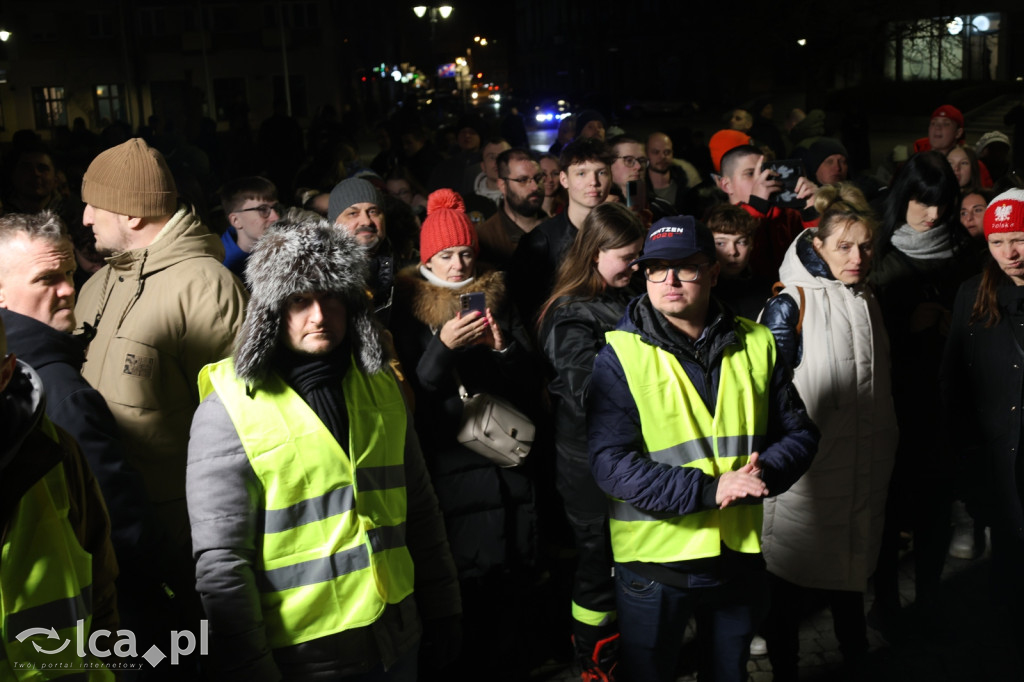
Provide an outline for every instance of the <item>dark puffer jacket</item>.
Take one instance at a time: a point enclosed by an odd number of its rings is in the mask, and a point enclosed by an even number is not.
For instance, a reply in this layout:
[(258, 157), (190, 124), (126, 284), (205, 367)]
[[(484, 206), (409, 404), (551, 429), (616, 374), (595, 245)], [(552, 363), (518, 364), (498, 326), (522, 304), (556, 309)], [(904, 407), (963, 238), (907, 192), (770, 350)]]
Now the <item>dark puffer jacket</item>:
[[(461, 422), (462, 406), (456, 379), (456, 371), (470, 395), (484, 392), (504, 398), (528, 414), (538, 406), (540, 372), (531, 354), (528, 335), (506, 296), (502, 273), (491, 271), (478, 276), (461, 288), (447, 288), (430, 283), (420, 274), (418, 265), (404, 269), (396, 279), (395, 301), (391, 324), (398, 355), (416, 394), (415, 424), (444, 517), (449, 540), (460, 578), (478, 578), (498, 569), (509, 569), (534, 562), (536, 521), (533, 484), (522, 469), (503, 469), (457, 443), (456, 436)], [(453, 350), (443, 344), (438, 333), (442, 325), (458, 313), (461, 293), (482, 292), (504, 336), (506, 349), (500, 352), (483, 345)]]
[(605, 344), (605, 333), (614, 329), (625, 311), (632, 291), (624, 289), (610, 289), (597, 298), (564, 297), (557, 300), (552, 310), (545, 315), (539, 333), (539, 338), (543, 353), (555, 372), (555, 377), (547, 386), (554, 399), (555, 416), (556, 449), (558, 456), (558, 490), (568, 501), (581, 490), (580, 476), (585, 477), (584, 488), (588, 493), (595, 488), (589, 469), (585, 401), (596, 355)]

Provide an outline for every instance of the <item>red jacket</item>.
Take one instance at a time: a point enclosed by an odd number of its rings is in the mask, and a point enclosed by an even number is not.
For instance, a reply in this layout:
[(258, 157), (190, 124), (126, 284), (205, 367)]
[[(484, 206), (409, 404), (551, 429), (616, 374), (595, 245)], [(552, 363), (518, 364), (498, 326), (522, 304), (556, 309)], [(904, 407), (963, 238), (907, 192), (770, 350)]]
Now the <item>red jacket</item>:
[(752, 196), (749, 203), (738, 204), (750, 215), (759, 219), (760, 224), (755, 234), (750, 262), (750, 268), (754, 276), (772, 282), (778, 281), (779, 277), (778, 271), (789, 245), (805, 228), (817, 226), (818, 217), (813, 208), (803, 212), (790, 208), (780, 208), (759, 197)]

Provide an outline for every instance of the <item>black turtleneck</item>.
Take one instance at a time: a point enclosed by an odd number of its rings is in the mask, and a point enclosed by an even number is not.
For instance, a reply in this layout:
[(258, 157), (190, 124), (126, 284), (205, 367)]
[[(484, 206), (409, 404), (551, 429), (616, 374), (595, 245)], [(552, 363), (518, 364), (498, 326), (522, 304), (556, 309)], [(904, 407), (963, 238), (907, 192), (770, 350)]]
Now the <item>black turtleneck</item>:
[(279, 348), (275, 358), (275, 368), (285, 382), (297, 392), (329, 430), (337, 441), (347, 452), (349, 426), (342, 381), (349, 368), (351, 349), (347, 340), (327, 354), (314, 355), (297, 352), (284, 347)]

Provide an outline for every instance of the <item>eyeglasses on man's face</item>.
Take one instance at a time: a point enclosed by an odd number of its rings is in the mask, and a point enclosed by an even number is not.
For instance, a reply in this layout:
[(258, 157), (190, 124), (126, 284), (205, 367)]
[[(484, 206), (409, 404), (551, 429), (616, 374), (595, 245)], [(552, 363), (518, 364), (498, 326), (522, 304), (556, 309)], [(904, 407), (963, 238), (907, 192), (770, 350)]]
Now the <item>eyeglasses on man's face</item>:
[(703, 269), (709, 267), (713, 266), (715, 262), (710, 261), (703, 263), (688, 263), (671, 266), (666, 263), (654, 263), (645, 267), (644, 272), (645, 278), (652, 283), (662, 283), (666, 281), (670, 270), (674, 275), (675, 279), (680, 282), (692, 282), (698, 279)]
[(501, 178), (502, 179), (516, 183), (520, 185), (525, 186), (532, 182), (539, 186), (543, 183), (546, 177), (544, 173), (539, 173), (533, 176), (523, 176), (514, 178), (508, 177)]
[(634, 168), (638, 165), (645, 168), (649, 163), (649, 159), (646, 157), (639, 157), (628, 155), (625, 156), (618, 156), (617, 158), (622, 160), (626, 167), (630, 168)]
[(264, 219), (269, 218), (272, 212), (276, 212), (280, 216), (280, 203), (275, 203), (273, 204), (262, 204), (258, 206), (240, 210), (235, 212), (245, 212), (254, 211), (258, 212), (259, 216)]

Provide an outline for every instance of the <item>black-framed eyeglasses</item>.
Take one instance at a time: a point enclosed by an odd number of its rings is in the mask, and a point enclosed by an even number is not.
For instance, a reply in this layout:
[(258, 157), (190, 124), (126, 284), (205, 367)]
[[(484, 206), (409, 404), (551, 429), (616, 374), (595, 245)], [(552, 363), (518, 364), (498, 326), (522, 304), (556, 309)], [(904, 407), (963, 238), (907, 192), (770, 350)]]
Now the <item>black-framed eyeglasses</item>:
[(638, 164), (642, 167), (646, 167), (650, 162), (647, 157), (639, 157), (629, 155), (625, 156), (619, 156), (615, 158), (621, 159), (628, 168), (634, 168)]
[(543, 183), (546, 177), (544, 173), (539, 173), (533, 176), (524, 176), (516, 178), (507, 177), (501, 178), (507, 181), (511, 181), (524, 186), (530, 183), (531, 181), (535, 183), (539, 186)]
[(652, 283), (662, 283), (667, 280), (669, 271), (672, 271), (677, 281), (682, 282), (692, 282), (698, 279), (702, 270), (707, 267), (711, 267), (715, 262), (711, 262), (692, 264), (682, 264), (674, 266), (670, 266), (666, 264), (657, 264), (646, 266), (644, 269), (645, 278)]
[(258, 206), (240, 210), (234, 212), (240, 212), (257, 211), (260, 217), (265, 219), (270, 217), (271, 212), (277, 212), (280, 216), (280, 203), (273, 204), (262, 204)]

